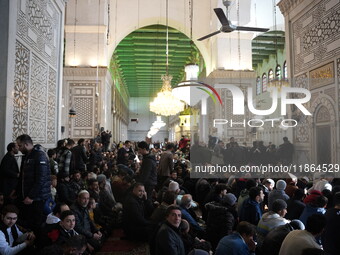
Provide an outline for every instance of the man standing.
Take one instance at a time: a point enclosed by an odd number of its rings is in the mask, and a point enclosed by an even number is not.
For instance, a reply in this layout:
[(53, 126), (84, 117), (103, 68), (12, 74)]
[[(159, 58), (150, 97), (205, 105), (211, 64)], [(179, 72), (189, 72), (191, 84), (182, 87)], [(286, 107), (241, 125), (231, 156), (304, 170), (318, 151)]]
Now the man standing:
[(38, 144), (33, 147), (33, 142), (30, 136), (25, 133), (17, 138), (16, 142), (17, 142), (19, 149), (24, 155), (21, 167), (20, 175), (16, 193), (21, 204), (20, 212), (22, 216), (24, 227), (31, 229), (35, 232), (36, 236), (39, 232), (44, 219), (43, 211), (45, 200), (49, 198), (51, 194), (51, 184), (49, 160), (41, 145)]
[(150, 154), (149, 151), (149, 145), (144, 141), (138, 143), (138, 151), (142, 156), (143, 154), (142, 164), (140, 169), (139, 176), (136, 178), (138, 182), (143, 183), (145, 187), (145, 190), (147, 194), (147, 199), (152, 200), (152, 192), (157, 183), (156, 161), (155, 156)]
[(280, 162), (284, 165), (287, 165), (292, 163), (293, 156), (294, 150), (294, 145), (289, 141), (287, 137), (283, 137), (283, 144), (280, 145), (278, 150), (278, 154)]
[(19, 169), (15, 156), (18, 152), (18, 146), (17, 144), (12, 142), (13, 143), (8, 144), (7, 148), (7, 152), (3, 158), (1, 162), (0, 169), (0, 192), (4, 193), (5, 201), (9, 199), (10, 195), (16, 188), (18, 182), (19, 174)]
[(174, 144), (170, 143), (169, 142), (166, 146), (166, 151), (162, 152), (159, 163), (158, 179), (158, 183), (160, 186), (164, 183), (167, 178), (169, 178), (170, 174), (174, 167), (173, 158), (173, 153), (172, 153), (174, 149)]
[(63, 174), (65, 173), (68, 175), (72, 174), (71, 173), (71, 162), (72, 154), (71, 150), (75, 143), (72, 139), (67, 139), (67, 142), (64, 148), (61, 150), (58, 161), (59, 163), (58, 165), (59, 173)]
[(129, 151), (130, 151), (131, 143), (130, 141), (126, 140), (122, 148), (119, 149), (117, 153), (117, 165), (119, 164), (128, 165)]
[(78, 140), (78, 145), (72, 148), (72, 162), (73, 172), (74, 170), (78, 170), (82, 173), (86, 171), (86, 163), (88, 159), (86, 154), (85, 145), (85, 139), (82, 138)]
[(181, 210), (178, 206), (172, 205), (167, 208), (166, 213), (166, 221), (161, 226), (157, 233), (156, 240), (156, 254), (169, 255), (174, 255), (172, 254), (180, 255), (184, 255), (185, 251), (183, 242), (180, 236), (179, 226), (181, 222)]

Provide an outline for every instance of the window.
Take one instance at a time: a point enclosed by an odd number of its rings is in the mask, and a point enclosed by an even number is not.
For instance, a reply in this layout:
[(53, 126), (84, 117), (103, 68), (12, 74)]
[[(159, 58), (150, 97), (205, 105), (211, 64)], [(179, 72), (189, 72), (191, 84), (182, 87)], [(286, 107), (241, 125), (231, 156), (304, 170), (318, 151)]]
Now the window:
[(267, 77), (266, 73), (263, 73), (262, 78), (262, 92), (266, 92), (267, 90)]
[(262, 90), (261, 85), (261, 78), (258, 76), (256, 80), (256, 95), (257, 95), (261, 94)]
[(270, 82), (274, 80), (274, 74), (272, 69), (270, 69), (268, 73), (268, 82)]
[(281, 80), (282, 76), (281, 75), (281, 69), (280, 65), (278, 65), (276, 66), (275, 75), (275, 79), (277, 80)]
[(283, 65), (283, 79), (288, 79), (287, 64), (286, 60)]

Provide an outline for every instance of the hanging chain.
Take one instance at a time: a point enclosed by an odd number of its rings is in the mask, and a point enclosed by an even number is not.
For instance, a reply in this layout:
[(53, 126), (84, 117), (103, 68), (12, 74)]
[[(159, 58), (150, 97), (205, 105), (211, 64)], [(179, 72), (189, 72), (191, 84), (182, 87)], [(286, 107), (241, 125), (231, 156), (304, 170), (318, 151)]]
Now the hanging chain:
[(107, 15), (108, 19), (108, 23), (107, 34), (107, 45), (111, 44), (110, 43), (109, 40), (110, 42), (110, 3), (108, 3), (108, 15), (107, 13), (108, 17)]
[(169, 63), (168, 58), (169, 53), (168, 50), (168, 38), (169, 40), (168, 36), (169, 38), (168, 32), (169, 28), (168, 30), (168, 0), (166, 0), (166, 75), (168, 75), (168, 71), (169, 67), (168, 68)]

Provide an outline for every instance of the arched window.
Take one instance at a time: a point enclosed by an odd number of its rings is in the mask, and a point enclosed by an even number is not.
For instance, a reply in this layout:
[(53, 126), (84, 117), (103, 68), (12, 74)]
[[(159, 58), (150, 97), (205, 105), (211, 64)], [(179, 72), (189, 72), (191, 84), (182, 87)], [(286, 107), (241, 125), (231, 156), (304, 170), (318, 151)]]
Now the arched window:
[(262, 92), (266, 92), (267, 90), (267, 77), (266, 73), (263, 73), (262, 78)]
[(283, 65), (283, 79), (288, 79), (287, 64), (286, 60)]
[(270, 69), (268, 73), (268, 82), (270, 82), (274, 80), (274, 74), (272, 69)]
[(275, 75), (275, 79), (277, 80), (281, 80), (282, 76), (281, 73), (281, 69), (280, 65), (278, 65), (276, 66)]
[(261, 78), (258, 76), (256, 80), (256, 95), (257, 95), (261, 94), (262, 90), (261, 87)]

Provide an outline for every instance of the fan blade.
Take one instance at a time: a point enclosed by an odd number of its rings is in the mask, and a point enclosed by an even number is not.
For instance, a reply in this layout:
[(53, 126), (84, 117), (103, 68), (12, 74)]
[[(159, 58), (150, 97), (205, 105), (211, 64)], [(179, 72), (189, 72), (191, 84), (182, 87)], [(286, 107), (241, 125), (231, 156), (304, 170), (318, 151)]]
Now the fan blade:
[(214, 10), (218, 18), (222, 25), (229, 25), (229, 22), (224, 12), (221, 8), (215, 8)]
[(200, 41), (204, 40), (221, 32), (219, 29), (218, 31), (211, 33), (196, 40)]
[(245, 31), (249, 31), (262, 32), (266, 32), (270, 29), (264, 28), (248, 27), (237, 26), (235, 30)]

